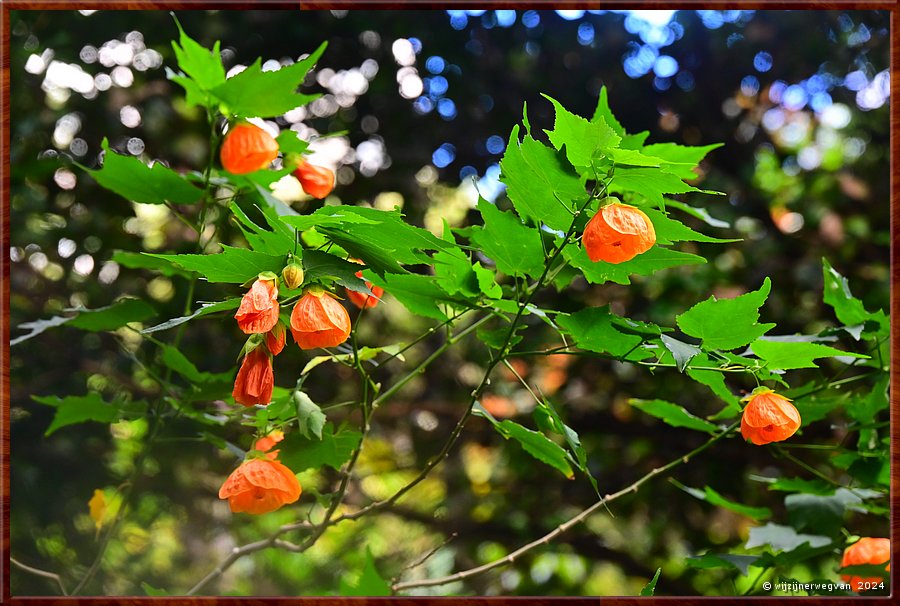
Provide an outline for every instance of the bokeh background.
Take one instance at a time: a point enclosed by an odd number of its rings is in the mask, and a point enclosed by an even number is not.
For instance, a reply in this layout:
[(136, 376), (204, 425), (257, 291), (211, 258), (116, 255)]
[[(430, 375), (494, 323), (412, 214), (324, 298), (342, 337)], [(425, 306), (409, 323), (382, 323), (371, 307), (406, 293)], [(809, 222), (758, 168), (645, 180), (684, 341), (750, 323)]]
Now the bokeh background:
[[(546, 292), (546, 304), (562, 310), (609, 303), (618, 314), (671, 325), (674, 315), (712, 294), (729, 297), (758, 288), (766, 275), (774, 285), (761, 320), (778, 323), (777, 334), (814, 333), (836, 322), (821, 300), (821, 258), (827, 257), (869, 309), (887, 308), (889, 293), (889, 13), (873, 11), (495, 11), (182, 12), (177, 15), (187, 33), (208, 47), (220, 39), (226, 69), (247, 65), (260, 55), (268, 68), (296, 60), (326, 39), (330, 45), (305, 88), (325, 96), (277, 121), (305, 137), (344, 132), (314, 143), (315, 161), (338, 169), (337, 200), (389, 208), (399, 205), (411, 221), (431, 229), (467, 223), (477, 194), (502, 200), (498, 162), (525, 103), (535, 132), (552, 125), (552, 109), (543, 92), (580, 115), (591, 115), (601, 86), (607, 86), (613, 111), (629, 132), (650, 131), (650, 142), (726, 143), (703, 163), (702, 187), (727, 192), (727, 197), (694, 197), (717, 225), (691, 224), (716, 237), (743, 238), (737, 244), (692, 246), (710, 262), (635, 279), (633, 286), (573, 284), (565, 293)], [(74, 164), (96, 167), (103, 137), (118, 151), (163, 161), (180, 170), (199, 170), (208, 154), (205, 117), (184, 105), (182, 89), (166, 79), (177, 28), (168, 12), (11, 11), (11, 327), (80, 306), (99, 308), (125, 293), (151, 301), (161, 320), (182, 315), (186, 284), (176, 279), (121, 267), (110, 260), (114, 250), (190, 251), (192, 234), (163, 208), (131, 204), (104, 190)], [(436, 576), (494, 559), (546, 532), (596, 499), (588, 482), (554, 476), (474, 418), (447, 462), (412, 496), (381, 516), (331, 529), (307, 555), (268, 550), (242, 560), (206, 591), (228, 594), (328, 595), (358, 574), (369, 547), (386, 578), (457, 533), (420, 571)], [(53, 410), (30, 400), (31, 395), (133, 392), (135, 398), (152, 398), (158, 388), (133, 360), (153, 350), (131, 334), (86, 334), (62, 327), (11, 348), (12, 556), (76, 580), (89, 567), (99, 545), (86, 503), (98, 487), (112, 493), (128, 476), (145, 444), (146, 420), (72, 426), (44, 438)], [(693, 570), (684, 559), (711, 549), (725, 552), (744, 543), (751, 520), (695, 499), (667, 481), (659, 479), (514, 565), (460, 584), (433, 589), (435, 593), (578, 595), (633, 595), (662, 567), (659, 594), (728, 594), (743, 590), (748, 580), (734, 572)], [(184, 420), (168, 424), (150, 451), (135, 503), (87, 593), (144, 594), (147, 586), (183, 593), (229, 549), (295, 518), (294, 510), (250, 520), (232, 516), (215, 491), (237, 461)], [(678, 400), (699, 414), (717, 410), (708, 390), (672, 373), (650, 374), (611, 362), (563, 356), (523, 362), (518, 369), (552, 398), (581, 436), (602, 492), (612, 492), (699, 443), (700, 437), (662, 424), (628, 407), (628, 397)], [(459, 415), (487, 357), (475, 341), (466, 342), (379, 412), (349, 502), (387, 496), (435, 453)], [(685, 486), (711, 485), (734, 501), (782, 510), (781, 500), (748, 477), (790, 464), (733, 440), (673, 475)], [(191, 323), (181, 347), (204, 371), (232, 369), (241, 337), (227, 317)], [(361, 339), (380, 344), (410, 339), (429, 326), (390, 300), (369, 315)], [(511, 375), (498, 372), (490, 395), (499, 411), (527, 415), (531, 399)], [(306, 387), (321, 405), (353, 398), (352, 385), (324, 379)], [(837, 410), (802, 436), (805, 442), (831, 443), (841, 437), (842, 415)], [(52, 582), (12, 569), (12, 594), (53, 594)], [(858, 535), (888, 536), (884, 519), (860, 514), (851, 521)], [(309, 356), (294, 349), (277, 360), (276, 376), (294, 377)], [(288, 181), (279, 184), (279, 195), (301, 211), (315, 206)], [(200, 284), (197, 301), (237, 295), (232, 288)], [(303, 486), (328, 491), (335, 474), (307, 472)], [(534, 325), (522, 347), (539, 347), (551, 339)], [(233, 427), (223, 437), (246, 449), (249, 430)], [(413, 365), (441, 342), (437, 337), (409, 352)], [(834, 567), (797, 572), (835, 578)], [(238, 231), (223, 230), (220, 241), (240, 243)], [(345, 406), (327, 411), (338, 422), (349, 417)], [(737, 379), (732, 390), (753, 388)]]

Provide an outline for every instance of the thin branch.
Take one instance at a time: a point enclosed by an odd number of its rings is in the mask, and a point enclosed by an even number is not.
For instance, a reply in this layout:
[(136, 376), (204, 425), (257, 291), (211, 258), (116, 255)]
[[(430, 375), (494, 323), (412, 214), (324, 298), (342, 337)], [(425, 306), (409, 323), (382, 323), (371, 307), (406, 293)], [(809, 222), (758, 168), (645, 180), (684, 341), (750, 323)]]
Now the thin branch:
[(28, 566), (18, 561), (14, 558), (10, 557), (9, 561), (18, 568), (33, 575), (54, 580), (58, 585), (62, 595), (67, 596), (69, 595), (66, 590), (62, 581), (62, 580), (58, 574)]
[(479, 575), (501, 566), (512, 563), (525, 554), (539, 546), (547, 544), (569, 529), (585, 520), (601, 508), (613, 501), (630, 493), (637, 492), (641, 485), (658, 476), (663, 474), (680, 465), (685, 463), (731, 433), (740, 423), (736, 422), (700, 446), (663, 466), (652, 470), (628, 486), (617, 492), (608, 495), (538, 539), (523, 546), (504, 557), (486, 564), (443, 577), (396, 583), (392, 585), (392, 590), (396, 592), (421, 587), (437, 586), (455, 582)]

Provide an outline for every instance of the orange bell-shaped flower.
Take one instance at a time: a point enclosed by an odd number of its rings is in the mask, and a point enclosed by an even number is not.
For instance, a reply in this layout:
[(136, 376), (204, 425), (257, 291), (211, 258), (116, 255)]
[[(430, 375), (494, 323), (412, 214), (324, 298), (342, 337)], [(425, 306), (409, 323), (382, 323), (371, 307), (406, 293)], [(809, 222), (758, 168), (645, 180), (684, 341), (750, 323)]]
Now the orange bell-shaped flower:
[(582, 241), (586, 252), (591, 261), (603, 261), (615, 264), (625, 262), (650, 249), (656, 243), (656, 234), (652, 223), (645, 213), (635, 207), (617, 202), (613, 202), (600, 208), (587, 224), (584, 231)]
[(748, 397), (749, 401), (743, 412), (741, 423), (741, 433), (743, 437), (756, 445), (761, 445), (785, 440), (792, 436), (799, 428), (801, 424), (801, 418), (798, 410), (792, 405), (790, 400), (766, 388), (758, 388)]
[(274, 383), (274, 376), (271, 357), (265, 347), (258, 346), (245, 355), (237, 375), (232, 394), (235, 402), (249, 407), (258, 404), (266, 405), (271, 402)]
[[(869, 564), (873, 565), (888, 564), (884, 571), (889, 571), (890, 567), (889, 563), (891, 558), (891, 547), (890, 540), (886, 538), (875, 538), (865, 537), (844, 550), (841, 567), (853, 566)], [(842, 579), (851, 585), (851, 591), (864, 591), (866, 583), (877, 584), (883, 581), (885, 577), (870, 577), (866, 578), (852, 575), (842, 575)]]
[(284, 324), (279, 320), (272, 329), (266, 333), (265, 338), (266, 345), (270, 353), (277, 356), (284, 349), (286, 342), (286, 329)]
[(299, 181), (304, 192), (318, 199), (324, 199), (334, 189), (335, 181), (335, 176), (334, 172), (326, 168), (310, 164), (304, 159), (300, 158), (297, 160), (298, 165), (293, 174)]
[(264, 129), (248, 123), (239, 123), (231, 128), (227, 133), (223, 142), (220, 153), (221, 162), (224, 169), (233, 174), (245, 174), (266, 168), (277, 157), (279, 148), (277, 141)]
[(295, 304), (291, 315), (290, 328), (294, 339), (302, 349), (333, 347), (343, 343), (349, 337), (351, 326), (349, 315), (346, 310), (331, 294), (319, 289), (311, 289)]
[(239, 308), (234, 316), (238, 323), (239, 328), (246, 334), (256, 334), (269, 332), (276, 325), (279, 317), (278, 290), (275, 279), (266, 279), (260, 278), (255, 281), (248, 292), (243, 296)]
[(300, 497), (302, 489), (296, 475), (288, 468), (277, 460), (254, 458), (245, 462), (232, 472), (220, 488), (218, 495), (220, 499), (227, 499), (232, 512), (243, 512), (253, 514), (261, 514), (277, 510), (284, 505), (296, 502)]

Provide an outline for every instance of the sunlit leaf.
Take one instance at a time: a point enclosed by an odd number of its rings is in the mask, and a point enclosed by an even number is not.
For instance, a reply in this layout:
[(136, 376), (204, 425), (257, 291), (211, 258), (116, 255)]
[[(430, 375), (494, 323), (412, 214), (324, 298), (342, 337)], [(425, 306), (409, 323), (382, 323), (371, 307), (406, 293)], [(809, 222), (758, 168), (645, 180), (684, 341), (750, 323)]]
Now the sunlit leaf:
[(719, 300), (714, 296), (693, 306), (687, 311), (675, 317), (677, 324), (684, 333), (702, 340), (704, 349), (722, 349), (729, 350), (749, 344), (773, 328), (776, 324), (758, 324), (759, 308), (766, 302), (771, 286), (768, 276), (760, 289), (732, 299)]
[(375, 562), (370, 549), (367, 546), (365, 563), (359, 578), (352, 584), (345, 579), (341, 579), (340, 584), (340, 595), (345, 596), (390, 596), (392, 593), (390, 583), (381, 576), (375, 566)]
[(715, 434), (718, 430), (717, 426), (691, 414), (681, 406), (662, 400), (644, 400), (631, 398), (629, 404), (650, 415), (658, 418), (667, 424), (674, 427), (681, 427)]
[(622, 139), (611, 126), (607, 124), (603, 116), (595, 113), (594, 119), (589, 121), (566, 110), (560, 103), (546, 95), (542, 95), (553, 104), (555, 111), (555, 122), (553, 131), (547, 131), (547, 135), (555, 148), (561, 152), (565, 146), (565, 153), (570, 163), (581, 170), (592, 165), (594, 159), (601, 155), (607, 155), (612, 148), (617, 148)]
[(513, 276), (537, 277), (544, 269), (544, 256), (539, 233), (523, 224), (519, 218), (512, 213), (502, 211), (493, 204), (481, 198), (477, 205), (484, 222), (483, 228), (473, 231), (471, 239), (496, 265), (500, 272)]
[(228, 311), (239, 308), (241, 298), (237, 297), (214, 303), (204, 303), (195, 311), (189, 315), (171, 319), (157, 325), (142, 330), (142, 335), (169, 329), (189, 321), (195, 318), (222, 311)]
[(581, 270), (586, 280), (594, 284), (603, 284), (607, 282), (613, 282), (625, 285), (631, 284), (631, 275), (650, 275), (658, 271), (684, 265), (704, 264), (707, 260), (700, 256), (668, 248), (656, 246), (626, 262), (614, 264), (603, 261), (591, 261), (582, 247), (569, 246), (564, 250), (563, 255), (571, 265)]
[(805, 342), (770, 341), (763, 337), (754, 341), (750, 346), (754, 354), (758, 356), (764, 363), (765, 367), (769, 369), (786, 369), (813, 368), (817, 367), (813, 360), (825, 357), (831, 357), (840, 356), (854, 358), (868, 358), (868, 356), (851, 352), (847, 352), (817, 343)]
[(682, 485), (676, 483), (679, 488), (698, 499), (708, 502), (713, 505), (724, 508), (757, 520), (771, 517), (772, 511), (766, 507), (753, 507), (734, 502), (726, 498), (710, 487), (706, 486), (701, 490)]
[(657, 568), (656, 572), (653, 577), (641, 590), (639, 595), (645, 597), (654, 595), (655, 589), (661, 573), (661, 568)]
[(362, 435), (354, 430), (343, 428), (335, 432), (333, 425), (329, 423), (324, 426), (322, 433), (321, 440), (311, 440), (303, 437), (298, 433), (289, 433), (279, 445), (280, 450), (279, 459), (295, 473), (299, 473), (307, 469), (317, 469), (326, 465), (338, 471), (348, 461), (352, 453), (359, 443)]
[(580, 348), (600, 353), (609, 353), (616, 357), (623, 357), (627, 355), (629, 359), (635, 360), (649, 357), (649, 353), (636, 349), (642, 341), (641, 336), (621, 332), (616, 328), (614, 322), (616, 317), (610, 313), (609, 306), (586, 308), (571, 314), (558, 314), (555, 322), (572, 337)]
[(40, 403), (54, 407), (56, 411), (53, 420), (44, 435), (48, 436), (63, 427), (90, 421), (110, 423), (119, 419), (119, 411), (115, 406), (104, 401), (98, 393), (90, 393), (83, 396), (69, 396), (62, 398), (55, 396), (32, 396), (32, 399)]
[(168, 260), (185, 269), (199, 273), (210, 282), (221, 282), (242, 284), (254, 278), (263, 271), (267, 271), (279, 274), (285, 265), (287, 255), (272, 255), (241, 248), (223, 246), (223, 252), (211, 255), (195, 254), (168, 254), (142, 253), (148, 256)]

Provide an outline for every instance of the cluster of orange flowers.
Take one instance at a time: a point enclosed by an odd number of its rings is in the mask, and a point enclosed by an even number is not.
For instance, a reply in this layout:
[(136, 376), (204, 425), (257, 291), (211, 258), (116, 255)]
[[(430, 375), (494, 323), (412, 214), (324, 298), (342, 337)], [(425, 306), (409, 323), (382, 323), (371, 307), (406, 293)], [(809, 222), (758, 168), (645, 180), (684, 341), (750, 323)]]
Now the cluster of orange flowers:
[[(249, 123), (239, 123), (230, 129), (226, 135), (221, 148), (220, 157), (223, 167), (232, 174), (246, 174), (267, 168), (277, 156), (279, 151), (278, 142), (265, 130)], [(309, 164), (306, 160), (295, 154), (288, 154), (285, 160), (287, 165), (296, 166), (293, 174), (299, 181), (304, 192), (318, 199), (323, 199), (333, 190), (335, 182), (334, 172), (326, 168)]]
[[(239, 328), (250, 337), (243, 349), (243, 359), (235, 381), (232, 394), (235, 401), (245, 406), (266, 405), (271, 402), (274, 385), (273, 359), (285, 348), (287, 328), (301, 349), (334, 347), (345, 342), (352, 331), (349, 313), (336, 297), (318, 285), (309, 287), (292, 308), (288, 327), (280, 320), (279, 277), (270, 272), (262, 272), (244, 295), (235, 316)], [(265, 513), (297, 500), (300, 494), (299, 483), (289, 469), (277, 460), (277, 451), (273, 451), (264, 459), (254, 452), (226, 481), (219, 493), (220, 498), (228, 499), (233, 512)], [(384, 290), (366, 281), (374, 296), (349, 290), (345, 291), (351, 302), (360, 308), (375, 306)], [(301, 265), (293, 260), (283, 269), (280, 281), (289, 289), (301, 287), (304, 275)], [(280, 439), (271, 436), (258, 440), (253, 451), (266, 452)], [(361, 271), (355, 275), (362, 277)]]

